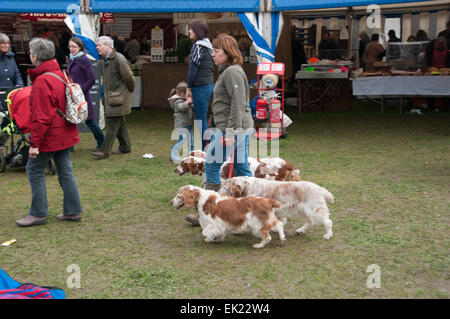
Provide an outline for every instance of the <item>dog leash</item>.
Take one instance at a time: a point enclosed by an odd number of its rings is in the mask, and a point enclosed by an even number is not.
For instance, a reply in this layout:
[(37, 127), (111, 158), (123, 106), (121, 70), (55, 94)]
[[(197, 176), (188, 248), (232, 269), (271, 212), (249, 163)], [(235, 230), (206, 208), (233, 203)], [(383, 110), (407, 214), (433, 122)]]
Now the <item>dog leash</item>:
[[(231, 145), (233, 146), (232, 150), (233, 149), (231, 160), (231, 163), (228, 175), (228, 178), (229, 180), (232, 176), (232, 174), (234, 163), (235, 149), (234, 144), (234, 140), (233, 138), (233, 143)], [(225, 146), (226, 146), (226, 144), (225, 137), (222, 137), (221, 144)]]

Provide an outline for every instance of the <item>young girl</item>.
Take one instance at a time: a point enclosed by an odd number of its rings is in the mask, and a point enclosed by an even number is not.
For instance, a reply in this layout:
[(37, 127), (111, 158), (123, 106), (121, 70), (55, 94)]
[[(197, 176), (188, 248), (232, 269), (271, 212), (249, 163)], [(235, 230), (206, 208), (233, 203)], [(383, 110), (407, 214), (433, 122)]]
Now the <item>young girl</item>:
[(170, 95), (168, 99), (170, 106), (174, 113), (174, 129), (177, 130), (179, 138), (176, 144), (172, 146), (171, 151), (171, 160), (175, 162), (181, 161), (181, 157), (179, 155), (179, 151), (184, 142), (186, 138), (188, 141), (188, 148), (190, 152), (194, 149), (193, 142), (192, 129), (193, 113), (193, 109), (190, 105), (186, 103), (186, 99), (187, 83), (183, 81), (176, 86), (176, 88), (171, 90)]

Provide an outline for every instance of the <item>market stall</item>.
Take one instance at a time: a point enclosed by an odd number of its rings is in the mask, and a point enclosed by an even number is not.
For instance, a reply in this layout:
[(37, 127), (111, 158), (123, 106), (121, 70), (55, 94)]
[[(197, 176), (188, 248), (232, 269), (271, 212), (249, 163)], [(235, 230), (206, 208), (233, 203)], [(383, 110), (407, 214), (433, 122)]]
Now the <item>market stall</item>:
[(297, 72), (295, 77), (297, 82), (297, 106), (300, 113), (303, 111), (341, 111), (350, 110), (351, 106), (352, 91), (351, 82), (349, 78), (350, 72), (354, 64), (350, 61), (339, 61), (321, 60), (314, 63), (304, 64), (301, 66), (301, 70)]

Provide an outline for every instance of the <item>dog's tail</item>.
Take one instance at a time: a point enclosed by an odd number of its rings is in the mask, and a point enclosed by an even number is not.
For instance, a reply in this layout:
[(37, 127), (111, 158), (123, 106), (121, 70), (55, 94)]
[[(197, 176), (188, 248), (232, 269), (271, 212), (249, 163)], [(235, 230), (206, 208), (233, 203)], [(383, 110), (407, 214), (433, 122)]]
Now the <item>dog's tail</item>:
[(334, 198), (333, 194), (329, 192), (329, 191), (322, 187), (323, 191), (323, 194), (326, 201), (330, 203), (334, 203)]

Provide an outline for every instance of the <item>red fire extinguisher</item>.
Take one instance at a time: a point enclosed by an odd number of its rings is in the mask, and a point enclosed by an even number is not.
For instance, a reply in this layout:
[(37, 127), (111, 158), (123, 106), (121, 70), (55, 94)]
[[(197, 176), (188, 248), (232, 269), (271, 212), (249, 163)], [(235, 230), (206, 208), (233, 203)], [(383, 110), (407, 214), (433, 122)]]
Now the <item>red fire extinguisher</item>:
[(256, 119), (262, 120), (266, 120), (267, 118), (267, 101), (264, 99), (258, 99), (256, 102)]
[(281, 103), (279, 100), (275, 99), (270, 102), (270, 123), (271, 127), (280, 127), (280, 113)]

